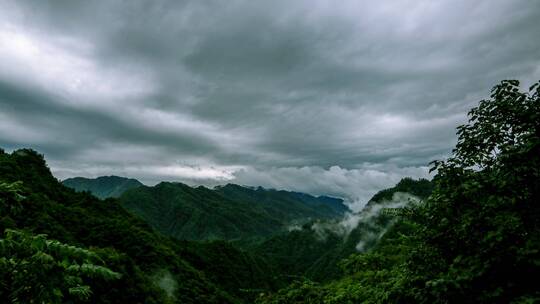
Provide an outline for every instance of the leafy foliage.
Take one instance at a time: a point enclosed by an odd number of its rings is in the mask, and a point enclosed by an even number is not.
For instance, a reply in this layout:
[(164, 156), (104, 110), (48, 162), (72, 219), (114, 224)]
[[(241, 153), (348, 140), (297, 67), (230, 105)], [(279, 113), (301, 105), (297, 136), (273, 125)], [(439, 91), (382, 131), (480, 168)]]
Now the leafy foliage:
[(20, 231), (7, 229), (5, 233), (5, 237), (0, 240), (0, 288), (0, 298), (3, 303), (60, 303), (77, 300), (88, 300), (92, 294), (91, 287), (85, 283), (89, 280), (110, 280), (119, 279), (122, 275), (95, 263), (104, 263), (95, 252), (55, 241), (47, 240), (45, 235), (33, 235)]
[(10, 183), (0, 182), (0, 214), (5, 215), (15, 215), (21, 212), (23, 208), (23, 204), (25, 197), (23, 194), (22, 183), (21, 181)]
[[(471, 300), (478, 302), (510, 302), (522, 297), (533, 298), (538, 297), (538, 286), (526, 277), (540, 276), (540, 209), (539, 202), (540, 178), (540, 90), (537, 82), (527, 93), (519, 91), (519, 81), (512, 80), (502, 82), (493, 88), (491, 98), (480, 102), (479, 106), (469, 112), (470, 122), (458, 128), (458, 142), (451, 158), (445, 161), (435, 162), (433, 169), (438, 171), (435, 190), (430, 200), (418, 209), (413, 219), (422, 226), (417, 235), (419, 244), (407, 266), (408, 275), (412, 278), (407, 284), (416, 288), (423, 287), (416, 293), (403, 295), (407, 298), (426, 303), (442, 298), (452, 302)], [(415, 262), (422, 260), (422, 268)]]

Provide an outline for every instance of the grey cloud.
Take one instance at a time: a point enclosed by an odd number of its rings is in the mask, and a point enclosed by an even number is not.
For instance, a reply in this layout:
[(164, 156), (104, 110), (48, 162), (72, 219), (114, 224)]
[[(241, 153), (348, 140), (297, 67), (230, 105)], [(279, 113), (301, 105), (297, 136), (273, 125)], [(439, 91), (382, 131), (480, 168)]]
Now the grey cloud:
[[(52, 96), (47, 92), (29, 87), (21, 87), (0, 81), (0, 108), (3, 114), (17, 118), (21, 128), (32, 129), (41, 134), (42, 139), (38, 142), (25, 142), (25, 138), (12, 138), (11, 142), (18, 140), (19, 145), (32, 145), (46, 153), (51, 152), (53, 159), (74, 157), (77, 153), (108, 142), (123, 143), (127, 145), (160, 146), (171, 151), (168, 153), (203, 153), (209, 150), (217, 149), (217, 145), (210, 139), (191, 133), (173, 133), (168, 130), (148, 130), (139, 126), (137, 121), (126, 121), (111, 114), (59, 104), (56, 100), (63, 98), (59, 96)], [(107, 155), (102, 155), (105, 160)], [(10, 134), (4, 134), (5, 138)]]

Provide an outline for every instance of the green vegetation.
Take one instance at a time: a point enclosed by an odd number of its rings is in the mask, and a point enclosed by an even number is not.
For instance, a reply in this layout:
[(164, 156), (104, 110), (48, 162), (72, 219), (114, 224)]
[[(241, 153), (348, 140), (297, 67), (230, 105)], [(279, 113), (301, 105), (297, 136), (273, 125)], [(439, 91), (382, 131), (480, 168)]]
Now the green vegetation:
[(364, 253), (352, 255), (341, 263), (345, 275), (339, 279), (323, 285), (307, 281), (299, 281), (276, 293), (263, 295), (258, 299), (259, 303), (534, 303), (540, 302), (540, 290), (535, 280), (540, 274), (540, 158), (540, 83), (535, 84), (528, 92), (520, 92), (518, 81), (503, 81), (493, 89), (490, 99), (481, 101), (479, 106), (469, 112), (469, 123), (458, 128), (458, 142), (449, 160), (433, 162), (432, 170), (436, 170), (433, 193), (424, 202), (407, 206), (390, 229), (372, 249)]
[[(104, 263), (95, 252), (53, 241), (47, 240), (45, 235), (34, 235), (18, 230), (5, 229), (3, 239), (0, 239), (0, 288), (0, 298), (3, 303), (12, 302), (58, 303), (63, 301), (88, 300), (92, 292), (90, 286), (83, 283), (89, 279), (102, 279), (106, 280), (119, 279), (121, 276), (107, 268), (94, 263)], [(15, 215), (23, 211), (25, 199), (21, 181), (12, 183), (0, 183), (0, 202), (1, 214), (6, 215), (4, 219), (9, 221), (9, 215)]]
[(14, 302), (29, 303), (33, 302), (42, 303), (56, 303), (80, 300), (88, 300), (92, 292), (91, 287), (84, 282), (90, 280), (108, 280), (119, 279), (121, 275), (107, 268), (93, 263), (101, 260), (95, 252), (49, 240), (43, 235), (34, 236), (20, 231), (7, 229), (4, 239), (0, 240), (0, 282), (2, 282), (0, 294), (3, 304), (10, 301)]
[(287, 223), (294, 222), (298, 222), (308, 218), (316, 219), (320, 219), (341, 217), (345, 212), (349, 211), (348, 207), (344, 204), (342, 199), (335, 198), (324, 196), (315, 197), (304, 193), (293, 192), (280, 190), (265, 189), (261, 187), (255, 189), (232, 184), (228, 184), (217, 188), (216, 192), (229, 199), (236, 201), (245, 202), (263, 210), (269, 215), (282, 221)]
[(348, 208), (344, 205), (342, 200), (325, 197), (316, 198), (310, 195), (292, 192), (249, 188), (230, 184), (213, 190), (202, 186), (194, 188), (184, 184), (163, 182), (153, 187), (142, 186), (125, 192), (119, 199), (123, 206), (146, 221), (159, 232), (178, 239), (197, 240), (241, 240), (245, 242), (251, 239), (270, 236), (284, 230), (290, 223), (303, 222), (313, 218), (336, 218), (342, 216)]
[(408, 193), (417, 197), (424, 199), (428, 197), (432, 193), (434, 184), (430, 181), (425, 179), (415, 180), (408, 178), (404, 178), (395, 186), (391, 188), (382, 190), (375, 194), (370, 200), (367, 205), (369, 206), (376, 203), (378, 204), (387, 202), (392, 201), (394, 194), (400, 192), (404, 193)]
[(97, 197), (102, 199), (111, 198), (116, 198), (122, 195), (126, 191), (130, 189), (139, 187), (144, 185), (136, 179), (114, 176), (102, 176), (94, 179), (80, 177), (70, 178), (61, 182), (66, 186), (72, 188), (77, 191), (88, 191)]

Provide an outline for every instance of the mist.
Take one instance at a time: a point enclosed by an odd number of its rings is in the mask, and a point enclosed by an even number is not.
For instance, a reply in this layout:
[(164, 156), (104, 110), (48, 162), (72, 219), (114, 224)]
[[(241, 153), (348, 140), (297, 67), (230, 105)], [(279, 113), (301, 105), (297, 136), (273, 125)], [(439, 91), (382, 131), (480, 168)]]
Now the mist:
[(356, 247), (357, 251), (361, 252), (367, 249), (367, 244), (376, 242), (396, 221), (392, 220), (383, 226), (376, 223), (375, 219), (381, 215), (385, 210), (394, 209), (399, 209), (409, 205), (419, 203), (421, 199), (408, 193), (402, 192), (395, 192), (390, 200), (386, 200), (379, 202), (368, 202), (360, 212), (347, 212), (341, 220), (333, 221), (317, 221), (311, 225), (311, 229), (315, 232), (319, 240), (324, 241), (330, 233), (341, 237), (345, 240), (352, 232), (360, 226), (362, 226), (363, 233)]

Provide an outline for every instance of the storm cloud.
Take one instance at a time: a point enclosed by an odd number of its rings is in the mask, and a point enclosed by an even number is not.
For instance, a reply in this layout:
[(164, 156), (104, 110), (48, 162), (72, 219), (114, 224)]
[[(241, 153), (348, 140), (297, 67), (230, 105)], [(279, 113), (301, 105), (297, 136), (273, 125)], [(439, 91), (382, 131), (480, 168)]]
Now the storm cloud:
[(536, 1), (463, 1), (177, 1), (0, 1), (0, 147), (9, 150), (27, 146), (44, 153), (57, 178), (111, 174), (131, 176), (151, 185), (163, 179), (209, 185), (231, 182), (333, 195), (364, 201), (381, 188), (390, 186), (404, 176), (427, 177), (427, 163), (449, 154), (455, 142), (455, 127), (466, 120), (466, 112), (488, 94), (491, 87), (503, 79), (519, 79), (527, 86), (540, 78), (540, 3)]

